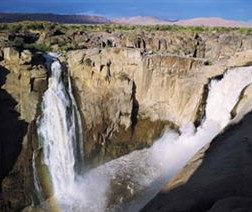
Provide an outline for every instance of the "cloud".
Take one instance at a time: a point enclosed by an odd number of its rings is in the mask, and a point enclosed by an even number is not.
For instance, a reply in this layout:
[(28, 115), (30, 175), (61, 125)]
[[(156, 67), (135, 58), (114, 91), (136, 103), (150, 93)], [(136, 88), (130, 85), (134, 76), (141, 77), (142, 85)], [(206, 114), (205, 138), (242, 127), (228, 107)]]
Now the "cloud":
[(111, 19), (116, 18), (118, 18), (118, 16), (114, 14), (110, 13), (102, 13), (94, 11), (86, 11), (82, 12), (79, 12), (75, 14), (78, 15), (84, 15), (95, 16), (99, 16), (106, 17)]
[(97, 16), (106, 16), (106, 15), (93, 11), (87, 11), (85, 12), (80, 12), (75, 14), (78, 15), (84, 15)]

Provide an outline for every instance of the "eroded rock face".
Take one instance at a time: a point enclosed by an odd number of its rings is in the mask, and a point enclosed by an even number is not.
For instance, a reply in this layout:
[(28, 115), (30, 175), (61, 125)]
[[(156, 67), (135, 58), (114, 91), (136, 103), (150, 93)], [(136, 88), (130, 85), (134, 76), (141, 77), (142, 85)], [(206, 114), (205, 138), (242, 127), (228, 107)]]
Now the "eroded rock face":
[(62, 34), (49, 35), (41, 36), (40, 43), (45, 43), (48, 45), (53, 45), (55, 50), (63, 48), (68, 50), (73, 49), (80, 49), (103, 48), (109, 47), (126, 48), (135, 48), (149, 51), (174, 54), (182, 56), (197, 58), (204, 58), (210, 61), (223, 60), (228, 59), (234, 55), (237, 52), (248, 50), (252, 48), (252, 43), (251, 36), (232, 32), (226, 32), (220, 33), (215, 31), (198, 33), (187, 31), (183, 32), (179, 31), (174, 32), (170, 31), (155, 31), (149, 32), (140, 30), (107, 32), (88, 32), (80, 30), (69, 30), (65, 31), (63, 30)]
[[(20, 210), (27, 205), (31, 204), (32, 200), (31, 198), (34, 190), (33, 181), (32, 165), (31, 162), (33, 149), (36, 147), (35, 140), (36, 130), (35, 121), (37, 114), (40, 101), (43, 93), (47, 86), (47, 76), (45, 68), (42, 66), (33, 66), (31, 63), (31, 57), (33, 56), (29, 51), (29, 58), (22, 57), (23, 54), (27, 55), (28, 51), (18, 52), (17, 50), (10, 48), (4, 48), (4, 59), (0, 64), (1, 87), (0, 92), (1, 101), (0, 106), (1, 121), (0, 126), (0, 153), (0, 161), (1, 165), (0, 170), (1, 192), (0, 197), (1, 201), (0, 208), (1, 211), (15, 211)], [(24, 61), (25, 58), (25, 63), (19, 61)]]
[[(68, 67), (72, 77), (76, 95), (78, 100), (83, 117), (85, 148), (87, 157), (93, 160), (101, 160), (114, 158), (124, 154), (132, 149), (141, 148), (152, 143), (154, 139), (160, 135), (166, 126), (170, 126), (171, 122), (167, 119), (153, 119), (149, 116), (145, 116), (141, 111), (142, 108), (138, 98), (138, 85), (134, 77), (138, 72), (142, 73), (144, 61), (141, 51), (132, 49), (115, 48), (101, 50), (99, 49), (73, 51), (68, 54)], [(150, 130), (151, 125), (155, 126)]]
[(251, 59), (249, 51), (240, 55), (236, 55), (226, 62), (210, 66), (206, 66), (203, 60), (166, 54), (159, 54), (147, 53), (139, 49), (125, 48), (108, 48), (102, 49), (96, 48), (94, 49), (72, 51), (68, 53), (67, 58), (68, 68), (72, 77), (76, 95), (79, 103), (83, 119), (85, 136), (84, 140), (86, 153), (87, 158), (97, 161), (102, 161), (107, 158), (111, 159), (120, 156), (133, 149), (140, 148), (144, 146), (149, 145), (164, 131), (165, 127), (172, 127), (176, 129), (181, 126), (193, 122), (197, 125), (200, 121), (203, 115), (205, 100), (205, 92), (210, 78), (223, 74), (228, 67), (246, 65)]
[(5, 60), (10, 62), (12, 60), (16, 62), (20, 61), (19, 60), (19, 52), (17, 50), (13, 48), (7, 47), (8, 48), (4, 48), (3, 53), (4, 54), (4, 58)]

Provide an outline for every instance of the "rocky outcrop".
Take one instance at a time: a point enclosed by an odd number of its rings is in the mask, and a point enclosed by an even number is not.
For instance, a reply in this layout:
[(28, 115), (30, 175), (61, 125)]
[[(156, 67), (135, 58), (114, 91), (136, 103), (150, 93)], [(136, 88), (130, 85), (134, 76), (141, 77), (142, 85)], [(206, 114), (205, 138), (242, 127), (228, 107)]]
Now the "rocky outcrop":
[[(139, 117), (139, 103), (136, 94), (137, 86), (132, 76), (134, 71), (142, 68), (141, 57), (141, 52), (137, 50), (117, 49), (106, 50), (102, 51), (98, 49), (83, 51), (73, 51), (68, 54), (69, 71), (71, 72), (76, 94), (83, 117), (85, 139), (85, 146), (86, 156), (91, 159), (100, 161), (105, 159), (109, 159), (117, 157), (126, 153), (133, 149), (141, 148), (152, 143), (152, 140), (158, 137), (166, 125), (171, 123), (166, 120), (156, 120), (156, 124), (152, 131), (145, 133), (149, 127), (154, 122), (148, 117)], [(126, 58), (128, 53), (132, 60)]]
[(209, 80), (213, 77), (223, 74), (228, 67), (239, 66), (246, 65), (251, 59), (251, 51), (244, 53), (235, 55), (229, 61), (210, 66), (205, 65), (204, 60), (167, 54), (157, 54), (147, 53), (139, 49), (123, 48), (111, 48), (99, 49), (93, 49), (73, 51), (68, 53), (68, 67), (71, 74), (83, 119), (85, 136), (84, 140), (86, 153), (87, 158), (97, 161), (102, 161), (120, 156), (128, 152), (132, 149), (135, 149), (150, 145), (163, 131), (167, 127), (177, 128), (190, 122), (199, 123), (203, 115), (205, 96), (205, 90)]
[(218, 33), (212, 32), (204, 33), (182, 32), (168, 32), (170, 31), (162, 32), (158, 31), (152, 32), (140, 31), (108, 32), (101, 32), (95, 33), (91, 32), (69, 31), (64, 35), (56, 36), (45, 39), (47, 43), (52, 42), (52, 39), (60, 39), (60, 43), (67, 43), (70, 49), (75, 48), (79, 49), (82, 48), (114, 47), (125, 48), (123, 47), (132, 48), (137, 48), (148, 51), (167, 53), (197, 58), (203, 58), (212, 62), (219, 60), (223, 60), (228, 59), (238, 52), (248, 50), (252, 48), (252, 41), (250, 36), (229, 32), (231, 33)]
[[(27, 47), (31, 49), (38, 49), (46, 51), (51, 50), (55, 51), (66, 50), (66, 51), (80, 49), (105, 48), (109, 47), (128, 48), (137, 48), (148, 51), (167, 53), (196, 58), (203, 58), (207, 60), (211, 63), (217, 60), (223, 60), (228, 59), (238, 52), (248, 50), (252, 48), (252, 41), (250, 35), (236, 29), (215, 28), (207, 30), (203, 28), (199, 31), (192, 29), (169, 28), (165, 29), (161, 27), (149, 28), (137, 28), (134, 30), (123, 30), (123, 28), (117, 27), (113, 28), (112, 26), (108, 27), (94, 26), (66, 26), (50, 23), (28, 23), (14, 25), (7, 30), (0, 33), (0, 42), (1, 46), (14, 46), (20, 48)], [(7, 28), (5, 25), (1, 27)]]
[(47, 86), (47, 76), (45, 68), (41, 65), (33, 65), (33, 58), (36, 56), (27, 50), (20, 52), (12, 48), (3, 48), (3, 54), (4, 60), (0, 64), (1, 83), (0, 96), (1, 100), (0, 107), (0, 115), (1, 119), (0, 128), (0, 164), (1, 162), (0, 171), (1, 174), (0, 179), (1, 183), (0, 206), (0, 211), (17, 211), (32, 203), (32, 196), (34, 188), (32, 168), (31, 162), (33, 149), (35, 148), (35, 141), (36, 129), (35, 122), (38, 112), (39, 105), (43, 93)]

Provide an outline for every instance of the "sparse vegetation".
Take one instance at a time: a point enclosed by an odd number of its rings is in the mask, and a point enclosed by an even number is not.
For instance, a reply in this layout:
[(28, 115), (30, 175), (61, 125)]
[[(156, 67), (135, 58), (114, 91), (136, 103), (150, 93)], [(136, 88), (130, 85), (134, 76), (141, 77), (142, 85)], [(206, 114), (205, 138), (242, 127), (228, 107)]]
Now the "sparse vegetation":
[(82, 24), (83, 25), (77, 24), (67, 24), (69, 25), (65, 25), (67, 30), (68, 29), (76, 30), (93, 31), (97, 32), (100, 31), (108, 32), (121, 31), (126, 31), (139, 30), (151, 32), (154, 31), (171, 31), (194, 32), (198, 33), (200, 32), (205, 33), (214, 32), (218, 33), (223, 32), (235, 32), (243, 34), (252, 34), (252, 28), (248, 28), (228, 27), (217, 27), (195, 26), (189, 26), (187, 27), (175, 25), (132, 25), (110, 24), (102, 24), (98, 25)]
[(28, 22), (22, 22), (6, 24), (7, 23), (0, 23), (0, 30), (3, 31), (8, 30), (14, 31), (39, 30), (57, 30), (61, 32), (68, 30), (72, 30), (95, 31), (106, 31), (104, 32), (121, 31), (140, 30), (147, 31), (180, 31), (203, 32), (238, 32), (244, 34), (252, 34), (252, 28), (227, 27), (217, 27), (195, 26), (189, 26), (187, 27), (175, 25), (133, 25), (111, 24), (61, 24), (46, 22), (32, 22), (26, 21)]
[[(88, 48), (85, 39), (89, 39), (85, 33), (90, 32), (104, 32), (109, 33), (118, 32), (131, 34), (132, 30), (137, 32), (132, 34), (138, 36), (139, 33), (144, 32), (173, 32), (194, 33), (198, 33), (202, 34), (207, 33), (234, 33), (240, 35), (252, 35), (252, 28), (241, 28), (235, 27), (231, 28), (227, 27), (214, 27), (194, 26), (186, 27), (175, 25), (132, 25), (110, 24), (61, 24), (46, 22), (35, 22), (25, 21), (27, 22), (9, 23), (11, 24), (0, 23), (0, 33), (6, 35), (7, 46), (12, 46), (20, 49), (25, 48), (35, 51), (49, 51), (53, 50), (56, 51), (60, 50), (65, 51), (81, 48)], [(109, 47), (113, 46), (113, 41), (103, 40), (103, 36), (99, 36), (94, 41), (86, 40), (92, 44), (92, 42), (97, 43), (97, 47), (98, 45)], [(145, 47), (144, 41), (138, 41), (140, 42), (139, 46)], [(106, 43), (110, 41), (110, 45)]]
[(39, 44), (33, 43), (35, 44), (24, 44), (24, 48), (26, 49), (30, 49), (32, 51), (36, 51), (47, 52), (52, 50), (52, 49), (51, 47), (44, 44)]
[(237, 32), (243, 34), (252, 34), (252, 28), (225, 27), (216, 27), (194, 26), (189, 26), (187, 27), (175, 25), (132, 25), (110, 24), (61, 24), (46, 22), (21, 22), (17, 23), (13, 23), (9, 24), (4, 23), (0, 24), (0, 31), (14, 31), (16, 32), (21, 31), (38, 30), (36, 31), (42, 30), (53, 31), (63, 33), (68, 30), (79, 31), (91, 31), (98, 32), (103, 31), (105, 32), (122, 31), (140, 30), (145, 31), (176, 31), (203, 32)]

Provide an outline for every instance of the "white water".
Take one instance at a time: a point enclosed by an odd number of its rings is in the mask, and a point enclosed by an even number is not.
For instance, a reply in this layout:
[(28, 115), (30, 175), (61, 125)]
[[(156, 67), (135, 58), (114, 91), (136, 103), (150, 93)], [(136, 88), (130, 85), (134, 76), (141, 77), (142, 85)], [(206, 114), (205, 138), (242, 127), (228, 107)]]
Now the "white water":
[(43, 149), (44, 162), (47, 166), (49, 170), (53, 186), (54, 196), (59, 200), (60, 204), (65, 201), (66, 196), (71, 195), (75, 190), (74, 188), (76, 185), (75, 181), (83, 166), (83, 149), (82, 147), (83, 143), (82, 128), (80, 118), (72, 92), (70, 79), (68, 76), (68, 89), (65, 88), (62, 77), (62, 68), (60, 62), (54, 58), (50, 58), (51, 67), (51, 76), (49, 80), (48, 90), (44, 93), (42, 104), (42, 114), (38, 122), (38, 133), (41, 145)]
[[(66, 121), (68, 116), (62, 117), (65, 113), (65, 109), (61, 108), (62, 113), (56, 113), (53, 105), (58, 105), (58, 102), (64, 102), (59, 105), (68, 105), (67, 101), (57, 100), (53, 99), (52, 91), (55, 86), (52, 81), (44, 98), (43, 113), (49, 115), (44, 115), (44, 121), (41, 125), (40, 130), (44, 136), (45, 143), (44, 148), (48, 148), (45, 159), (51, 173), (55, 191), (55, 195), (59, 200), (60, 194), (64, 194), (65, 198), (60, 200), (63, 206), (63, 211), (69, 211), (69, 207), (72, 211), (78, 212), (85, 211), (92, 212), (115, 211), (128, 211), (132, 212), (137, 211), (157, 193), (164, 183), (184, 167), (189, 159), (199, 150), (208, 143), (226, 127), (231, 122), (230, 117), (230, 113), (238, 100), (241, 92), (246, 86), (252, 82), (252, 67), (230, 69), (220, 81), (214, 80), (210, 83), (206, 109), (206, 114), (205, 119), (196, 130), (192, 123), (182, 127), (180, 135), (170, 130), (165, 133), (151, 148), (133, 152), (118, 159), (109, 162), (81, 176), (76, 177), (73, 166), (74, 162), (74, 145), (68, 145), (66, 141), (69, 137), (65, 126), (62, 122), (62, 118)], [(70, 184), (71, 192), (67, 192)], [(57, 132), (57, 138), (55, 138), (55, 132)], [(61, 156), (58, 156), (59, 152), (65, 159)], [(60, 84), (58, 79), (56, 84)], [(57, 140), (57, 149), (55, 143)], [(57, 122), (59, 126), (55, 126)], [(57, 103), (52, 105), (52, 102)]]
[(35, 194), (37, 198), (38, 203), (39, 202), (42, 202), (43, 200), (43, 190), (40, 184), (39, 177), (36, 167), (36, 152), (33, 152), (32, 160), (33, 176), (34, 183), (35, 189)]

